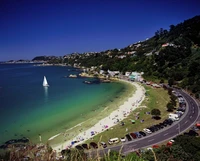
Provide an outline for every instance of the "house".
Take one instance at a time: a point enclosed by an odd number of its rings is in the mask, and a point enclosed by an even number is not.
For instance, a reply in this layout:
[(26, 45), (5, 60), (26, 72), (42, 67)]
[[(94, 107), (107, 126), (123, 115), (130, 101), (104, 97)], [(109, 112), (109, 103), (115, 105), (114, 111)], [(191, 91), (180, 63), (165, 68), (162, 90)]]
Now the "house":
[(99, 72), (101, 75), (105, 73), (105, 71), (104, 70), (100, 70), (100, 72)]
[(137, 72), (133, 72), (129, 75), (129, 79), (135, 81), (141, 81), (142, 77), (141, 76), (142, 74)]
[(118, 56), (118, 58), (122, 59), (126, 57), (126, 55), (122, 55)]
[(172, 46), (176, 46), (172, 43), (166, 43), (161, 46), (163, 47)]
[(126, 54), (131, 55), (136, 53), (136, 51), (135, 51), (128, 51), (128, 53)]
[(132, 72), (125, 72), (125, 76), (128, 77), (131, 73)]
[(113, 77), (120, 74), (120, 72), (118, 71), (112, 71), (108, 70), (107, 73), (108, 71), (109, 75)]
[(145, 53), (146, 56), (151, 56), (152, 54), (152, 52), (148, 52), (150, 53)]
[(153, 83), (152, 86), (156, 88), (160, 88), (161, 86), (157, 84)]
[(136, 47), (137, 48), (141, 46), (140, 42), (139, 44), (135, 45)]

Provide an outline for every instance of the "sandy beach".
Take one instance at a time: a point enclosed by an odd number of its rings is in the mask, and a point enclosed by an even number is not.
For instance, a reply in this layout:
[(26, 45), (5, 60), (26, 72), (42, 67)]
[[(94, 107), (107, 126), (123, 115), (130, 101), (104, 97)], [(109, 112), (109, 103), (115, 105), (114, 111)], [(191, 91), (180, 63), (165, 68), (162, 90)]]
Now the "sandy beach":
[[(51, 145), (52, 148), (58, 152), (69, 147), (74, 147), (72, 146), (80, 144), (91, 138), (95, 135), (100, 133), (116, 125), (118, 123), (117, 122), (121, 121), (129, 115), (131, 111), (135, 110), (141, 103), (144, 100), (145, 96), (145, 89), (139, 83), (133, 82), (129, 82), (124, 80), (120, 80), (128, 83), (136, 87), (136, 90), (131, 97), (127, 98), (127, 100), (123, 103), (125, 104), (120, 105), (117, 110), (115, 110), (108, 116), (102, 119), (92, 127), (88, 128), (87, 130), (83, 130), (76, 134), (71, 140), (67, 140), (59, 144), (55, 144)], [(52, 140), (58, 136), (62, 134), (63, 133), (60, 133), (56, 135), (48, 139), (51, 140)], [(77, 141), (79, 142), (73, 145), (72, 144), (73, 141)], [(77, 125), (81, 127), (81, 123)]]

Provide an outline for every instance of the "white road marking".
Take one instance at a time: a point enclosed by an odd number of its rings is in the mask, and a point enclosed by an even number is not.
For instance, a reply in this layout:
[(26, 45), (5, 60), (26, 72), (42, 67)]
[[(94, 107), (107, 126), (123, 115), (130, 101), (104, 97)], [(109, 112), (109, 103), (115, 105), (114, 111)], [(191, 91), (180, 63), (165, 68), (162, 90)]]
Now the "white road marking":
[(191, 113), (194, 113), (194, 109), (193, 112)]
[(164, 136), (168, 135), (168, 133), (167, 133), (162, 136)]
[(190, 116), (191, 119), (193, 116)]
[(185, 125), (187, 122), (189, 121), (185, 121)]
[(150, 140), (147, 141), (150, 142), (154, 140), (155, 139), (152, 139)]

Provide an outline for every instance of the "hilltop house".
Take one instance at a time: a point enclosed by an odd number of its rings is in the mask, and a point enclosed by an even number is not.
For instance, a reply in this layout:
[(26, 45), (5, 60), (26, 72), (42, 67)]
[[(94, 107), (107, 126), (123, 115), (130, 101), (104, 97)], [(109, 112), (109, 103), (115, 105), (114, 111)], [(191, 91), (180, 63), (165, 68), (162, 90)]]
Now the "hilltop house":
[(173, 47), (176, 46), (172, 43), (166, 43), (162, 45), (162, 47), (173, 46)]

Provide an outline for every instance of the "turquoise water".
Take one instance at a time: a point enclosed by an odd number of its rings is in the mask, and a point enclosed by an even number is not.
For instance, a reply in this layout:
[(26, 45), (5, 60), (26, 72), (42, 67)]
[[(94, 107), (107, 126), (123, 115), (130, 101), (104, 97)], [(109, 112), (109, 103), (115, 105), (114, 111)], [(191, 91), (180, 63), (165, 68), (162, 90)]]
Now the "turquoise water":
[[(81, 72), (79, 69), (75, 69), (71, 67), (51, 66), (46, 67), (36, 66), (32, 64), (0, 64), (0, 137), (0, 144), (1, 144), (10, 139), (22, 138), (22, 136), (29, 137), (32, 142), (38, 142), (38, 135), (41, 134), (44, 141), (50, 137), (69, 128), (74, 126), (78, 123), (86, 120), (86, 116), (95, 110), (102, 110), (105, 106), (105, 104), (111, 101), (118, 95), (124, 92), (125, 88), (124, 84), (118, 82), (110, 83), (105, 83), (89, 85), (82, 83), (89, 78), (65, 78), (70, 74), (77, 74)], [(42, 85), (44, 75), (45, 75), (50, 86), (51, 87), (45, 88)]]

